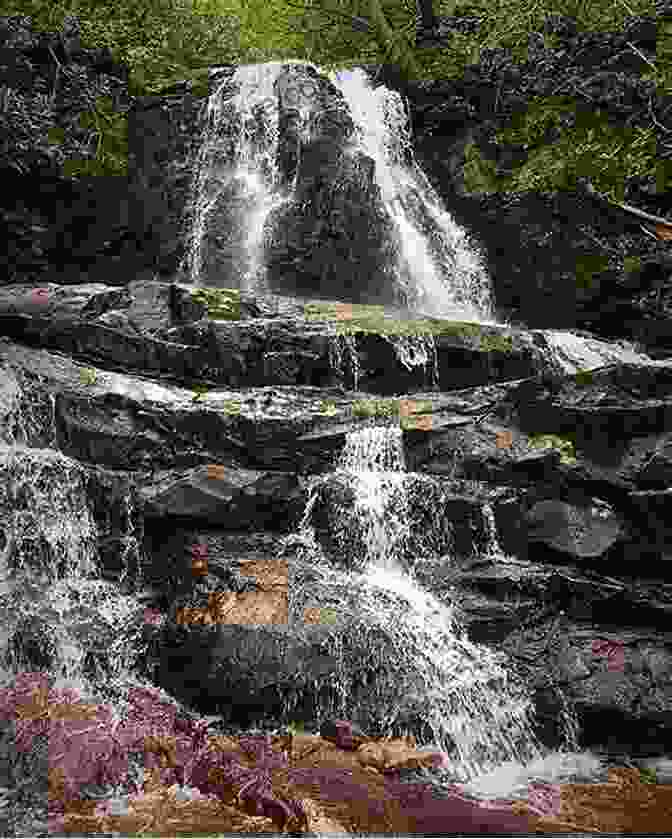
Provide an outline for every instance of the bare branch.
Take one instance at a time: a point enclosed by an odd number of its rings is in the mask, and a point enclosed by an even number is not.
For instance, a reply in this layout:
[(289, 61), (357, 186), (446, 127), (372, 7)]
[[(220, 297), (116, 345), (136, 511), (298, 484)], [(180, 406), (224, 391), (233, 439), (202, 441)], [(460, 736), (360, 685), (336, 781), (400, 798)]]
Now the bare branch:
[(647, 63), (652, 67), (654, 71), (658, 72), (656, 65), (651, 62), (638, 48), (634, 46), (631, 42), (627, 41), (626, 44)]

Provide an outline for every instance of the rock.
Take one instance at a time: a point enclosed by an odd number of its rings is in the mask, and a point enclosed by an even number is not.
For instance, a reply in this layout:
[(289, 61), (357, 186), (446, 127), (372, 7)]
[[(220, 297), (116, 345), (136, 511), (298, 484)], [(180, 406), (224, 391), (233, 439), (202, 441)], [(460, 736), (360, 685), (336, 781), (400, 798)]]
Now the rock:
[(346, 721), (338, 720), (328, 720), (323, 722), (320, 728), (320, 736), (325, 739), (335, 743), (340, 748), (352, 751), (357, 751), (368, 739), (361, 729)]
[(593, 499), (590, 507), (578, 508), (559, 501), (543, 501), (536, 504), (528, 511), (526, 518), (528, 529), (527, 537), (529, 541), (542, 541), (557, 550), (569, 553), (579, 558), (598, 557), (605, 553), (619, 538), (622, 533), (622, 527), (610, 506), (599, 499)]
[[(87, 64), (86, 91), (99, 93), (106, 84), (129, 121), (129, 179), (68, 179), (19, 150), (5, 181), (13, 203), (0, 211), (12, 269), (0, 292), (0, 433), (3, 441), (0, 549), (12, 567), (23, 535), (12, 514), (24, 514), (26, 559), (39, 571), (59, 565), (67, 539), (30, 514), (29, 480), (16, 467), (36, 469), (53, 502), (61, 489), (83, 499), (92, 519), (87, 550), (110, 585), (143, 586), (138, 609), (147, 608), (145, 672), (187, 703), (219, 712), (235, 723), (277, 724), (346, 714), (368, 731), (383, 729), (390, 703), (400, 701), (394, 667), (403, 664), (385, 632), (360, 620), (362, 590), (341, 571), (363, 570), (369, 540), (352, 508), (358, 493), (350, 477), (334, 474), (333, 461), (350, 431), (383, 422), (402, 425), (409, 529), (400, 539), (404, 566), (454, 612), (468, 637), (505, 653), (533, 692), (544, 743), (562, 745), (563, 696), (579, 722), (581, 744), (647, 757), (668, 747), (671, 708), (669, 616), (672, 610), (669, 525), (671, 400), (669, 260), (630, 216), (579, 189), (548, 194), (474, 194), (468, 181), (467, 147), (492, 163), (502, 178), (527, 159), (528, 149), (492, 142), (514, 109), (578, 77), (616, 120), (662, 125), (663, 106), (638, 76), (643, 61), (622, 40), (647, 51), (655, 33), (643, 18), (624, 33), (577, 33), (566, 19), (549, 23), (566, 48), (563, 56), (531, 37), (529, 63), (515, 67), (502, 51), (490, 51), (460, 79), (403, 83), (392, 68), (377, 67), (378, 79), (404, 91), (412, 115), (413, 149), (452, 215), (484, 244), (498, 308), (511, 325), (424, 320), (408, 338), (397, 322), (411, 319), (388, 268), (395, 255), (371, 157), (346, 150), (354, 128), (335, 86), (308, 66), (284, 67), (272, 95), (279, 108), (278, 172), (286, 186), (296, 178), (296, 200), (276, 207), (266, 221), (270, 294), (235, 290), (240, 254), (207, 231), (206, 267), (226, 289), (227, 306), (190, 286), (182, 268), (183, 228), (197, 147), (200, 100), (182, 83), (169, 96), (137, 97), (128, 104), (107, 51), (90, 55), (65, 34), (57, 43), (22, 26), (2, 26), (12, 90), (27, 96), (55, 70), (50, 51), (56, 46), (70, 70)], [(44, 615), (8, 637), (35, 667), (51, 665)], [(645, 176), (627, 180), (628, 200), (655, 215), (670, 211)], [(213, 207), (213, 227), (243, 206), (227, 193)], [(450, 802), (457, 827), (477, 825), (471, 804)], [(307, 123), (292, 98), (297, 79), (312, 92)], [(306, 522), (314, 525), (317, 547), (297, 533), (312, 489), (316, 489)], [(404, 708), (397, 723), (424, 736), (418, 709)], [(363, 318), (354, 303), (388, 303), (385, 318)], [(235, 67), (213, 73), (229, 101)], [(369, 769), (385, 767), (391, 756), (371, 749)], [(349, 706), (343, 711), (334, 675), (347, 682)], [(471, 29), (475, 24), (455, 15), (442, 28)], [(234, 137), (225, 119), (221, 139), (227, 154)], [(417, 816), (416, 826), (441, 827), (440, 818)], [(344, 508), (340, 531), (332, 511), (336, 502)], [(392, 595), (380, 595), (381, 614), (391, 605)]]

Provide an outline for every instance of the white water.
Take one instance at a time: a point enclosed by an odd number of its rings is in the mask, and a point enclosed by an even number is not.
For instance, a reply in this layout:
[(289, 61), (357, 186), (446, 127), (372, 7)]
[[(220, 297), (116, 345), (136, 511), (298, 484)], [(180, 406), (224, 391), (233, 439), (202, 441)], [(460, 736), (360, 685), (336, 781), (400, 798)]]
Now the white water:
[(330, 73), (330, 78), (345, 97), (358, 133), (356, 146), (374, 160), (376, 181), (385, 207), (396, 228), (399, 251), (398, 282), (412, 293), (414, 311), (425, 315), (483, 322), (492, 322), (493, 314), (489, 279), (483, 259), (466, 233), (442, 206), (440, 198), (413, 157), (409, 122), (401, 95), (382, 86), (373, 89), (362, 69)]
[[(276, 160), (279, 134), (278, 95), (289, 95), (278, 88), (278, 75), (297, 64), (321, 70), (310, 62), (287, 61), (238, 66), (233, 77), (223, 80), (207, 101), (204, 132), (194, 171), (186, 252), (182, 267), (192, 284), (213, 285), (204, 264), (204, 245), (227, 249), (235, 254), (241, 289), (260, 292), (266, 288), (263, 258), (265, 224), (272, 210), (292, 200), (296, 181), (283, 187)], [(409, 124), (400, 95), (384, 87), (373, 88), (362, 70), (331, 72), (328, 77), (344, 96), (358, 133), (348, 151), (361, 150), (374, 161), (376, 182), (380, 189), (383, 205), (393, 224), (397, 249), (396, 282), (405, 292), (415, 313), (491, 323), (493, 315), (489, 278), (483, 259), (465, 231), (453, 220), (412, 155)], [(290, 103), (299, 109), (301, 140), (309, 139), (312, 112), (318, 107), (318, 97), (302, 94)], [(224, 231), (213, 229), (212, 214), (222, 201), (236, 229), (225, 242)]]
[(399, 553), (404, 551), (404, 544), (409, 532), (408, 502), (404, 486), (405, 468), (401, 428), (374, 426), (348, 435), (345, 446), (336, 468), (346, 473), (353, 482), (356, 496), (355, 505), (358, 518), (365, 531), (365, 544), (367, 552), (364, 561), (371, 566), (387, 568), (391, 570), (399, 567)]
[[(353, 528), (353, 512), (358, 531), (364, 535), (365, 554), (362, 573), (351, 573), (346, 587), (353, 603), (343, 605), (364, 626), (382, 632), (394, 648), (387, 663), (393, 668), (393, 688), (398, 704), (380, 710), (388, 725), (409, 712), (418, 714), (431, 730), (436, 744), (451, 755), (448, 760), (453, 778), (465, 780), (494, 769), (506, 760), (523, 764), (542, 756), (531, 727), (532, 704), (519, 685), (512, 683), (502, 656), (466, 640), (455, 621), (451, 605), (445, 605), (419, 586), (413, 576), (404, 570), (411, 516), (406, 489), (407, 484), (401, 428), (392, 426), (372, 426), (349, 433), (335, 469), (355, 488), (354, 509), (336, 509), (336, 527)], [(342, 714), (350, 690), (347, 673), (339, 673)], [(315, 501), (315, 495), (309, 500), (302, 527), (308, 531), (309, 513)], [(372, 688), (373, 696), (391, 686), (382, 682)], [(316, 544), (306, 532), (307, 543)]]
[[(210, 215), (226, 190), (236, 195), (240, 202), (237, 222), (240, 232), (237, 248), (237, 260), (241, 265), (240, 289), (263, 291), (265, 274), (262, 259), (264, 225), (269, 212), (289, 199), (287, 193), (279, 188), (279, 172), (276, 162), (278, 139), (278, 109), (274, 85), (279, 74), (287, 62), (270, 63), (238, 66), (232, 79), (223, 81), (208, 99), (205, 118), (206, 125), (196, 165), (190, 212), (192, 219), (187, 239), (187, 253), (183, 267), (188, 270), (190, 282), (196, 285), (207, 285), (207, 277), (202, 276), (203, 246)], [(222, 137), (222, 132), (233, 126), (233, 145)], [(237, 86), (237, 93), (227, 99), (226, 92), (233, 85)]]
[[(53, 409), (53, 395), (29, 381), (19, 372), (12, 369), (6, 379), (9, 384), (0, 430), (0, 471), (5, 479), (0, 485), (0, 682), (11, 682), (17, 673), (35, 668), (23, 649), (13, 643), (17, 633), (29, 632), (53, 658), (50, 670), (55, 688), (76, 687), (83, 698), (103, 699), (112, 687), (136, 681), (131, 669), (140, 647), (142, 608), (134, 597), (121, 594), (114, 584), (103, 580), (99, 571), (98, 531), (88, 503), (84, 470), (77, 462), (58, 451)], [(132, 525), (133, 511), (130, 495), (125, 499), (127, 526), (123, 563), (139, 550), (139, 542)], [(41, 448), (42, 439), (52, 447)], [(129, 570), (122, 565), (122, 577)]]

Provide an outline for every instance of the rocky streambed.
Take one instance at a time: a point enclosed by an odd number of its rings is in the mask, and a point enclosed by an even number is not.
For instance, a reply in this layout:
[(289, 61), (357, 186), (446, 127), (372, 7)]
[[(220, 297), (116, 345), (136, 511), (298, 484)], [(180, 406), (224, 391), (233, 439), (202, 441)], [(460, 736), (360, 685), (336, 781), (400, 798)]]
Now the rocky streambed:
[[(350, 430), (384, 424), (401, 428), (410, 498), (410, 566), (423, 587), (453, 607), (468, 638), (503, 653), (531, 691), (538, 738), (550, 750), (567, 743), (568, 719), (573, 720), (575, 744), (620, 765), (639, 766), (669, 756), (672, 706), (672, 640), (667, 626), (672, 595), (666, 502), (670, 492), (670, 427), (672, 367), (626, 345), (577, 334), (407, 318), (371, 307), (227, 292), (217, 304), (184, 285), (153, 281), (124, 286), (5, 286), (0, 297), (3, 467), (9, 479), (2, 497), (6, 569), (9, 579), (20, 580), (19, 557), (38, 570), (56, 564), (68, 536), (45, 527), (27, 489), (33, 475), (47, 497), (68, 473), (73, 495), (64, 506), (84, 502), (95, 525), (92, 554), (105, 585), (134, 599), (122, 629), (138, 648), (133, 667), (193, 711), (216, 717), (231, 732), (258, 726), (277, 731), (291, 721), (310, 725), (330, 707), (329, 679), (335, 664), (325, 653), (327, 638), (349, 638), (347, 612), (339, 613), (335, 587), (307, 561), (296, 538), (316, 476), (326, 479), (312, 512), (315, 538), (335, 568), (347, 572), (355, 551), (348, 532), (335, 539), (327, 514), (331, 497), (347, 501), (347, 491), (330, 472)], [(11, 640), (24, 670), (50, 669), (59, 656), (44, 640), (51, 613), (45, 610), (41, 619), (17, 625)], [(365, 702), (350, 707), (348, 716), (374, 740), (384, 733)], [(85, 633), (82, 642), (84, 672), (94, 673), (106, 658)], [(359, 654), (351, 668), (368, 666)]]

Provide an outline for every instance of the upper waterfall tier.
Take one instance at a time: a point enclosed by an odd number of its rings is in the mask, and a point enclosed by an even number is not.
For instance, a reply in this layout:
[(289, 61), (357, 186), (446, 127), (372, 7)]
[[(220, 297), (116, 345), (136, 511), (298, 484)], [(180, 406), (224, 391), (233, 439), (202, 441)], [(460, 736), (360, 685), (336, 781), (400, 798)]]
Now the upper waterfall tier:
[(194, 169), (183, 272), (190, 282), (206, 285), (334, 297), (363, 302), (402, 303), (421, 313), (472, 320), (491, 320), (492, 310), (489, 277), (478, 249), (449, 215), (413, 156), (408, 120), (401, 95), (382, 86), (374, 87), (362, 69), (325, 73), (309, 63), (271, 63), (240, 66), (218, 82), (203, 112), (203, 136)]

